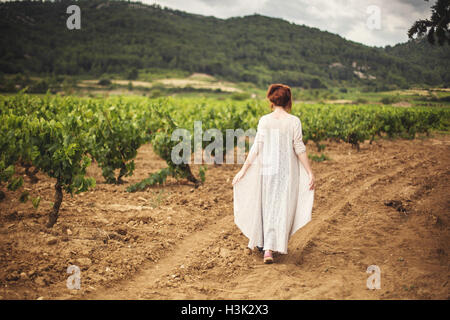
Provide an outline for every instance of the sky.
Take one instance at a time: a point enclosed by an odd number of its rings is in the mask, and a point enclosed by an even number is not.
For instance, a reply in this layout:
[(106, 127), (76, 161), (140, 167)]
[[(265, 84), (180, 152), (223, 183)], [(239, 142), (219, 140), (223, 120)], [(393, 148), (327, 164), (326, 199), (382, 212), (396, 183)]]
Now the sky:
[(434, 0), (427, 2), (423, 0), (281, 0), (277, 1), (261, 0), (140, 0), (144, 3), (151, 4), (155, 3), (165, 7), (202, 15), (213, 16), (224, 19), (231, 17), (251, 15), (256, 13), (267, 16), (279, 18), (301, 25), (305, 25), (338, 34), (346, 39), (372, 46), (382, 47), (408, 41), (407, 31), (416, 20), (430, 17), (430, 7), (434, 4)]

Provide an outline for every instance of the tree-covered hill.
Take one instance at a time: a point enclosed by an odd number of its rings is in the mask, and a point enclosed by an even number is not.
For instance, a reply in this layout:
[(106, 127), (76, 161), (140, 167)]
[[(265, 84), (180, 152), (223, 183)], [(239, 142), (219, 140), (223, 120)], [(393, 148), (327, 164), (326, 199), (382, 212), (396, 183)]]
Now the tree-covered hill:
[[(154, 68), (208, 73), (228, 80), (251, 82), (262, 86), (272, 82), (282, 82), (294, 86), (318, 88), (327, 86), (346, 85), (364, 85), (374, 87), (393, 86), (404, 87), (417, 84), (437, 85), (449, 85), (448, 71), (449, 49), (424, 47), (414, 42), (386, 49), (370, 47), (346, 40), (337, 35), (278, 19), (257, 15), (226, 19), (196, 15), (174, 10), (125, 1), (84, 0), (80, 1), (29, 1), (0, 3), (0, 71), (4, 73), (55, 74), (100, 76), (105, 73), (126, 75), (135, 70)], [(70, 4), (77, 4), (81, 9), (81, 30), (69, 30), (66, 26), (67, 15), (66, 10)]]
[(450, 84), (450, 46), (445, 44), (441, 46), (437, 44), (433, 45), (429, 44), (425, 37), (419, 41), (413, 40), (406, 43), (398, 44), (392, 47), (388, 45), (385, 49), (385, 52), (391, 55), (402, 58), (415, 65), (417, 65), (432, 72), (432, 79), (427, 79), (426, 83), (432, 83), (441, 79), (442, 83), (448, 87)]

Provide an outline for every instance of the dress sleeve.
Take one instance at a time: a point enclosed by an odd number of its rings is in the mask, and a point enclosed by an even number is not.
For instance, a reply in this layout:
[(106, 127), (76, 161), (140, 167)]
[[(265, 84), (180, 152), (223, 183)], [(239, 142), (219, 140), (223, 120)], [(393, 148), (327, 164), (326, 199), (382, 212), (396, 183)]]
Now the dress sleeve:
[(263, 144), (264, 140), (264, 131), (265, 131), (262, 124), (262, 120), (260, 119), (257, 126), (257, 130), (255, 138), (254, 143), (259, 145), (260, 146)]
[(263, 146), (265, 130), (263, 127), (261, 119), (260, 119), (258, 123), (257, 130), (254, 140), (254, 141), (249, 151), (248, 158), (250, 162), (253, 162), (254, 158), (260, 153), (263, 148)]
[(294, 126), (294, 131), (293, 144), (294, 150), (297, 155), (299, 155), (304, 152), (306, 152), (306, 147), (303, 142), (302, 137), (302, 128), (300, 119), (297, 119)]

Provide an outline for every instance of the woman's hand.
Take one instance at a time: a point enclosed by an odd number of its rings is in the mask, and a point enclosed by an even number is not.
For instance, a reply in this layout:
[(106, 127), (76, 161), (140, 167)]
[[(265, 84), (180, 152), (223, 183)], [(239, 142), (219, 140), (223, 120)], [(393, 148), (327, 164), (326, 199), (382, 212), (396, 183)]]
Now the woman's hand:
[(232, 183), (232, 185), (234, 185), (245, 175), (245, 171), (241, 169), (236, 175), (233, 180)]
[(315, 186), (315, 178), (313, 173), (311, 172), (310, 174), (309, 172), (310, 182), (309, 184), (310, 190), (314, 190)]
[(300, 161), (303, 165), (310, 178), (309, 186), (310, 190), (314, 190), (315, 186), (315, 178), (311, 168), (309, 160), (306, 152), (303, 152), (297, 155), (297, 156)]

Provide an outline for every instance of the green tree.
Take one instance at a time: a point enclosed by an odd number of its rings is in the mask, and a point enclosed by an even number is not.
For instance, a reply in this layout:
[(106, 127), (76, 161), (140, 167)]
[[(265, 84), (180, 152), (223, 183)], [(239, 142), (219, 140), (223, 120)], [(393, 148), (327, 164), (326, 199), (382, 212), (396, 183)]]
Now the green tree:
[(127, 78), (127, 80), (136, 80), (138, 77), (138, 70), (135, 68), (134, 68), (128, 73)]
[(450, 19), (450, 0), (437, 0), (435, 4), (431, 8), (432, 13), (430, 19), (422, 19), (415, 22), (408, 32), (408, 36), (412, 39), (416, 34), (420, 37), (427, 33), (427, 38), (430, 44), (435, 44), (435, 38), (437, 38), (439, 45), (443, 45), (446, 41), (450, 46), (450, 33), (449, 29)]

